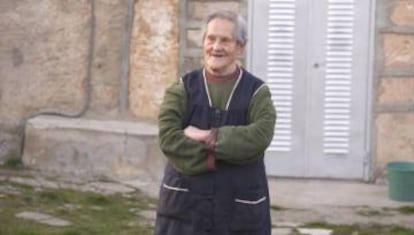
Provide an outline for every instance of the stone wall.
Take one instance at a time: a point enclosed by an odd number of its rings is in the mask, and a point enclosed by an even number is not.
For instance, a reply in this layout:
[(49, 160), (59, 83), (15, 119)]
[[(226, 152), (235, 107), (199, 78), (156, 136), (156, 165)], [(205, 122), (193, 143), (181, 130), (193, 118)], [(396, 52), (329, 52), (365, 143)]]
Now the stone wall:
[(158, 113), (158, 109), (162, 101), (164, 91), (173, 81), (177, 79), (178, 73), (178, 18), (177, 14), (178, 10), (178, 0), (152, 0), (150, 1), (137, 1), (135, 8), (134, 27), (132, 33), (131, 56), (132, 65), (130, 71), (130, 80), (129, 93), (130, 108), (134, 115), (152, 120), (156, 119)]
[(0, 163), (11, 157), (20, 157), (26, 120), (39, 114), (52, 113), (60, 116), (79, 117), (79, 116), (97, 119), (138, 120), (145, 119), (154, 120), (157, 114), (157, 108), (166, 85), (177, 77), (178, 53), (178, 0), (159, 0), (149, 1), (123, 0), (119, 1), (105, 0), (81, 0), (77, 1), (59, 0), (20, 1), (2, 0), (0, 4), (0, 77)]
[[(77, 1), (57, 0), (22, 1), (4, 0), (0, 2), (0, 88), (0, 163), (10, 157), (20, 157), (26, 120), (41, 113), (54, 113), (65, 116), (79, 116), (98, 119), (143, 120), (155, 121), (164, 90), (181, 74), (201, 66), (202, 62), (201, 35), (202, 19), (210, 12), (220, 8), (238, 11), (247, 16), (248, 0), (155, 0), (151, 1), (129, 0), (114, 1), (106, 0), (81, 0)], [(383, 176), (386, 163), (392, 160), (414, 160), (414, 0), (377, 0), (376, 5), (374, 93), (374, 103), (372, 151), (374, 178)]]
[(202, 66), (202, 31), (203, 21), (208, 14), (218, 9), (225, 9), (239, 12), (245, 16), (247, 16), (247, 0), (224, 0), (220, 1), (212, 0), (182, 0), (181, 2), (180, 23), (180, 64), (179, 68), (181, 74)]
[(10, 0), (0, 2), (0, 64), (0, 162), (6, 158), (19, 155), (25, 119), (40, 112), (51, 111), (68, 114), (77, 114), (82, 110), (85, 104), (85, 93), (84, 82), (87, 76), (89, 53), (91, 45), (90, 41), (91, 21), (91, 4), (86, 0), (77, 1), (70, 4), (66, 1), (42, 0), (35, 3), (31, 1), (16, 1)]
[(383, 177), (386, 164), (390, 161), (397, 160), (414, 160), (414, 0), (381, 0), (377, 2), (377, 16), (376, 23), (377, 27), (376, 38), (376, 78), (375, 91), (376, 89), (374, 147), (375, 163), (374, 178)]

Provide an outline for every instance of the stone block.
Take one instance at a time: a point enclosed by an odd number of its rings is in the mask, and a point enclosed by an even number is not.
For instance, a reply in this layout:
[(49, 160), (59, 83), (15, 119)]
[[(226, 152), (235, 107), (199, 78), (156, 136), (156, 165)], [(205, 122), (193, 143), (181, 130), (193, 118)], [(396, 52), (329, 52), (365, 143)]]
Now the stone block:
[(287, 228), (272, 228), (271, 233), (271, 235), (291, 235), (293, 233), (293, 229)]
[(224, 9), (233, 11), (238, 12), (240, 11), (240, 5), (239, 1), (195, 1), (193, 2), (189, 2), (187, 12), (188, 16), (188, 20), (192, 20), (201, 21), (205, 19), (209, 14), (216, 10), (220, 9)]
[(17, 218), (25, 219), (35, 221), (44, 224), (54, 227), (63, 227), (72, 225), (72, 223), (68, 221), (58, 218), (48, 214), (37, 212), (28, 211), (24, 211), (17, 214), (16, 215)]
[(203, 44), (202, 40), (203, 34), (202, 30), (198, 30), (190, 29), (192, 30), (187, 30), (186, 38), (187, 42), (187, 48), (202, 48)]
[(379, 88), (378, 93), (379, 104), (382, 105), (405, 104), (414, 104), (414, 78), (387, 78), (385, 79), (381, 79)]
[(56, 177), (61, 177), (67, 180), (86, 181), (100, 179), (107, 179), (121, 181), (138, 180), (144, 192), (147, 187), (151, 189), (160, 182), (165, 162), (163, 155), (157, 145), (157, 127), (146, 123), (81, 119), (70, 119), (48, 116), (40, 116), (27, 121), (23, 161), (24, 165), (30, 168), (39, 170), (43, 173)]
[(334, 231), (329, 229), (313, 228), (299, 228), (298, 230), (300, 234), (305, 235), (331, 235), (333, 232)]
[(404, 26), (402, 25), (414, 26), (414, 1), (412, 0), (401, 0), (396, 2), (396, 5), (392, 12), (391, 17), (392, 22), (397, 25)]
[(376, 141), (377, 139), (376, 148), (375, 172), (380, 175), (389, 161), (400, 160), (414, 160), (414, 113), (397, 113), (389, 114), (386, 113), (378, 115), (375, 121), (377, 132)]
[(134, 27), (132, 31), (131, 52), (131, 62), (129, 86), (129, 99), (130, 109), (132, 113), (139, 117), (153, 119), (157, 117), (160, 104), (161, 104), (165, 89), (171, 85), (178, 77), (178, 0), (156, 0), (152, 1), (136, 1), (135, 10)]
[(203, 58), (197, 57), (185, 57), (183, 63), (181, 67), (182, 74), (184, 74), (191, 71), (195, 69), (201, 68), (203, 65)]
[(90, 11), (91, 7), (88, 0), (70, 1), (40, 0), (35, 3), (27, 0), (20, 1), (2, 0), (0, 4), (0, 63), (0, 119), (12, 119), (21, 120), (35, 112), (46, 110), (60, 111), (67, 113), (75, 113), (83, 107), (85, 95), (84, 82), (87, 72), (87, 64), (89, 53), (89, 42), (91, 27), (90, 21), (91, 17)]
[(128, 1), (99, 0), (95, 4), (95, 32), (94, 51), (92, 67), (92, 76), (91, 99), (88, 112), (94, 116), (115, 116), (118, 110), (120, 95), (121, 80), (129, 78), (122, 74), (122, 69), (126, 59), (122, 57), (128, 56), (125, 52), (126, 43), (130, 36), (127, 29), (128, 15)]
[(385, 69), (411, 69), (414, 65), (414, 35), (390, 34), (385, 34), (384, 37), (384, 46), (383, 44)]

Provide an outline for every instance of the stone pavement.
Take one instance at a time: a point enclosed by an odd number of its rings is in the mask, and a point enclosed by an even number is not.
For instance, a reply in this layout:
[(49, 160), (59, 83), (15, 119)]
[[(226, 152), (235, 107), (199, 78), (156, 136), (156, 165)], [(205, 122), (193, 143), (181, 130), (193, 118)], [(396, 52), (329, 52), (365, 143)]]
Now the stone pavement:
[(291, 179), (269, 178), (269, 186), (271, 194), (271, 199), (272, 203), (288, 208), (307, 209), (322, 207), (350, 207), (365, 206), (373, 208), (382, 208), (384, 207), (395, 208), (403, 206), (413, 206), (414, 202), (399, 202), (389, 199), (387, 185), (383, 184), (377, 184), (354, 181), (328, 180), (298, 179)]
[[(354, 181), (328, 180), (299, 179), (269, 178), (270, 199), (273, 208), (272, 215), (273, 235), (303, 234), (304, 235), (329, 235), (333, 231), (326, 229), (303, 228), (306, 223), (317, 222), (342, 225), (364, 224), (395, 225), (414, 229), (414, 213), (404, 214), (398, 212), (398, 209), (405, 206), (414, 207), (414, 202), (399, 202), (388, 199), (388, 186), (384, 184), (376, 184)], [(131, 181), (123, 182), (130, 186), (140, 187), (139, 181)], [(144, 190), (156, 197), (157, 188), (153, 188)]]
[[(305, 224), (313, 222), (344, 225), (363, 224), (397, 225), (414, 229), (414, 213), (402, 214), (397, 209), (408, 206), (414, 208), (414, 202), (397, 202), (389, 199), (386, 185), (371, 184), (360, 182), (325, 180), (288, 179), (269, 178), (269, 184), (272, 209), (272, 235), (288, 235), (292, 234), (309, 235), (328, 235), (333, 233), (330, 229), (307, 228)], [(57, 182), (37, 174), (25, 172), (16, 174), (0, 170), (0, 181), (5, 180), (39, 187), (56, 188), (69, 188), (84, 191), (93, 191), (105, 194), (131, 192), (137, 189), (144, 191), (153, 192), (151, 196), (156, 197), (155, 189), (147, 190), (142, 190), (143, 185), (138, 181), (114, 182), (91, 182), (81, 183)], [(50, 224), (56, 223), (56, 226), (71, 226), (58, 218), (46, 218), (49, 216), (34, 214), (30, 211), (16, 216)], [(149, 223), (154, 223), (155, 211), (144, 211), (143, 217), (147, 219)]]
[(296, 228), (302, 234), (318, 235), (331, 234), (331, 231), (325, 229), (321, 230), (310, 230), (301, 228), (304, 224), (314, 222), (343, 225), (364, 224), (376, 224), (389, 226), (393, 225), (397, 225), (408, 228), (414, 229), (414, 213), (406, 214), (401, 213), (397, 210), (404, 207), (414, 208), (414, 202), (399, 202), (389, 199), (387, 185), (383, 184), (375, 184), (353, 181), (323, 180), (299, 179), (290, 179), (270, 178), (269, 183), (271, 202), (272, 206), (280, 209), (273, 211), (272, 217), (274, 226), (279, 230), (273, 234), (288, 234)]

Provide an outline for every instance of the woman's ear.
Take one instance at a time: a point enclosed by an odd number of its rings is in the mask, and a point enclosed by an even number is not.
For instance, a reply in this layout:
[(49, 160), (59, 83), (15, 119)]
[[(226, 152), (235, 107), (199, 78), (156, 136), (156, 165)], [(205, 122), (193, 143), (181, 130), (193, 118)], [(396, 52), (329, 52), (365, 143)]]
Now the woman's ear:
[(237, 52), (238, 56), (244, 55), (242, 54), (245, 52), (246, 44), (243, 44), (237, 43), (236, 48), (237, 46)]

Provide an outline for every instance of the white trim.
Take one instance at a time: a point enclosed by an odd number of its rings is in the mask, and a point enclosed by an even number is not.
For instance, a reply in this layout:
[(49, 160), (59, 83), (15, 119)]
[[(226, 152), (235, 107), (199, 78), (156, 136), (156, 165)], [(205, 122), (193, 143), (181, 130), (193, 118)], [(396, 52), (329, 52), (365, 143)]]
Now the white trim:
[(246, 54), (245, 52), (246, 58), (245, 56), (246, 68), (250, 71), (252, 71), (253, 51), (253, 45), (252, 41), (253, 35), (253, 24), (254, 20), (253, 16), (254, 12), (254, 0), (248, 0), (247, 3), (247, 25), (248, 39), (246, 49)]
[(227, 111), (229, 107), (231, 101), (235, 91), (238, 85), (239, 84), (243, 74), (243, 69), (239, 68), (240, 72), (236, 82), (228, 99), (225, 109)]
[[(228, 110), (229, 106), (235, 91), (237, 87), (241, 80), (243, 73), (243, 69), (239, 68), (240, 72), (236, 82), (228, 99), (226, 105), (225, 110)], [(213, 107), (209, 91), (206, 78), (205, 69), (204, 67), (203, 71), (203, 75), (205, 90), (206, 91), (210, 107)]]
[(265, 86), (266, 86), (266, 84), (262, 84), (254, 93), (252, 97), (256, 96), (257, 93)]
[(206, 79), (205, 68), (204, 68), (202, 72), (203, 72), (203, 76), (204, 82), (205, 90), (207, 94), (209, 103), (209, 106), (212, 107), (212, 103), (208, 87)]
[(268, 198), (265, 196), (255, 201), (247, 200), (240, 199), (236, 198), (235, 201), (236, 202), (245, 204), (256, 205), (266, 200)]
[[(266, 81), (267, 79), (267, 58), (268, 52), (266, 46), (258, 45), (257, 46), (257, 42), (268, 42), (268, 34), (263, 32), (267, 32), (268, 25), (268, 21), (269, 13), (268, 14), (269, 0), (247, 0), (248, 14), (248, 38), (246, 56), (246, 66), (247, 70), (256, 76)], [(253, 58), (261, 58), (257, 60)]]
[(165, 183), (163, 183), (163, 187), (167, 189), (176, 191), (189, 192), (189, 189), (187, 188), (182, 188), (170, 186)]
[(369, 16), (370, 20), (368, 46), (369, 50), (368, 55), (368, 64), (367, 79), (368, 77), (367, 85), (367, 89), (366, 93), (368, 97), (367, 96), (366, 103), (366, 121), (365, 146), (366, 148), (365, 153), (364, 166), (363, 171), (364, 169), (363, 177), (366, 182), (372, 179), (373, 175), (374, 158), (372, 150), (376, 148), (375, 147), (372, 140), (374, 139), (373, 135), (373, 118), (374, 114), (373, 105), (373, 97), (376, 97), (376, 93), (373, 87), (374, 82), (375, 66), (375, 46), (376, 44), (375, 39), (376, 27), (375, 23), (376, 13), (376, 0), (371, 0), (370, 3), (371, 3), (370, 7), (371, 11)]

